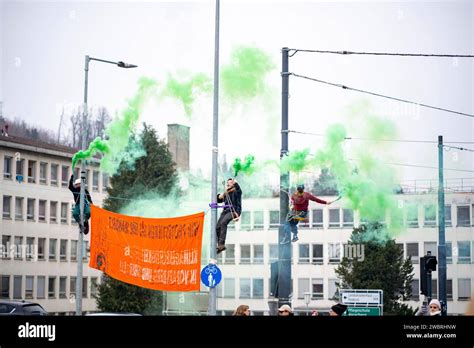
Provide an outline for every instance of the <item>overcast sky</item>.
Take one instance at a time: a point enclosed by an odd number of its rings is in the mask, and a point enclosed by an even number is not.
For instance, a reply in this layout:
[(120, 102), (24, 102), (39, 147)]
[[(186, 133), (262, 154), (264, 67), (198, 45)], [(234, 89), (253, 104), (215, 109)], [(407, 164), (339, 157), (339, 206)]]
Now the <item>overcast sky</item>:
[[(91, 62), (89, 100), (92, 105), (104, 105), (115, 114), (135, 92), (137, 78), (147, 75), (161, 81), (170, 73), (182, 71), (212, 75), (214, 46), (214, 1), (133, 2), (3, 1), (0, 5), (0, 99), (3, 103), (3, 115), (57, 130), (61, 105), (76, 105), (83, 100), (83, 67), (85, 54), (105, 59), (128, 61), (140, 65), (137, 69), (118, 69), (111, 65)], [(474, 7), (471, 1), (398, 2), (244, 1), (221, 0), (221, 63), (227, 63), (232, 49), (240, 45), (256, 46), (270, 54), (276, 66), (267, 81), (272, 94), (270, 107), (257, 100), (241, 105), (221, 105), (220, 153), (226, 153), (229, 159), (251, 153), (261, 157), (279, 157), (281, 47), (310, 49), (424, 53), (474, 54)], [(300, 52), (290, 59), (289, 71), (365, 90), (474, 114), (474, 59), (388, 57), (324, 55)], [(340, 122), (348, 124), (350, 134), (358, 134), (355, 124), (349, 124), (347, 107), (363, 100), (368, 100), (379, 115), (395, 121), (401, 139), (434, 140), (442, 134), (446, 141), (474, 141), (474, 123), (472, 118), (401, 104), (292, 77), (290, 81), (290, 129), (323, 134), (329, 123)], [(151, 123), (165, 136), (166, 123), (177, 122), (191, 125), (191, 166), (209, 171), (211, 156), (212, 97), (198, 99), (192, 120), (185, 118), (182, 106), (174, 100), (150, 103), (142, 119)], [(437, 167), (436, 144), (395, 144), (387, 154), (387, 161)], [(474, 152), (446, 152), (445, 167), (474, 171)], [(397, 166), (401, 179), (436, 179), (437, 170)], [(317, 148), (323, 143), (320, 137), (290, 134), (290, 149)], [(473, 172), (446, 172), (446, 178), (473, 177)], [(261, 118), (262, 111), (271, 117)]]

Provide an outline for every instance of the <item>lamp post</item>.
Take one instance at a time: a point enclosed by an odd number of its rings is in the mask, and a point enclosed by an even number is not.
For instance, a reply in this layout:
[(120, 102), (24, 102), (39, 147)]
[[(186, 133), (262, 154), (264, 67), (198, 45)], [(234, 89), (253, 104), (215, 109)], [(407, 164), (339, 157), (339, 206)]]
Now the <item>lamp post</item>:
[[(76, 315), (82, 315), (82, 288), (83, 266), (82, 264), (83, 260), (83, 243), (84, 221), (85, 188), (86, 177), (85, 161), (81, 160), (81, 171), (80, 178), (81, 176), (80, 197), (80, 229), (78, 241), (77, 264), (76, 291), (75, 302), (76, 300)], [(84, 102), (83, 117), (81, 134), (82, 140), (81, 145), (81, 149), (85, 150), (87, 146), (85, 133), (88, 109), (87, 103), (88, 101), (88, 74), (90, 61), (97, 61), (116, 65), (122, 68), (134, 68), (138, 66), (120, 61), (117, 62), (95, 58), (85, 55), (85, 65)]]
[(305, 292), (304, 295), (304, 301), (306, 305), (307, 310), (306, 312), (307, 317), (308, 315), (308, 310), (309, 304), (311, 300), (311, 293), (309, 292)]

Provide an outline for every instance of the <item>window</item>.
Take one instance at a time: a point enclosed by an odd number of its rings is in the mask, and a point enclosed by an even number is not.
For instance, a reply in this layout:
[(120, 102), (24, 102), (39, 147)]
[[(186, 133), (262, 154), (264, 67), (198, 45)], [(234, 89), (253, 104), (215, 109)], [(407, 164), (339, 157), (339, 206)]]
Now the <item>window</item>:
[(40, 162), (40, 183), (42, 184), (46, 184), (47, 180), (47, 164), (48, 163)]
[(452, 262), (452, 242), (446, 242), (446, 262), (449, 264), (453, 263)]
[(418, 206), (414, 204), (407, 203), (406, 205), (407, 213), (407, 226), (410, 227), (415, 228), (419, 227), (418, 222)]
[(224, 278), (223, 283), (224, 287), (223, 292), (223, 297), (226, 298), (235, 298), (235, 279), (233, 278)]
[(64, 299), (67, 298), (66, 291), (67, 277), (60, 277), (59, 282), (59, 297), (60, 299)]
[(427, 204), (424, 208), (424, 226), (430, 227), (431, 226), (436, 226), (436, 206), (432, 204), (428, 205)]
[(471, 258), (470, 241), (458, 241), (458, 264), (468, 264), (471, 262)]
[(451, 205), (445, 205), (445, 225), (447, 226), (451, 226), (452, 224), (451, 209)]
[(8, 258), (10, 257), (9, 252), (10, 250), (11, 236), (6, 235), (2, 235), (2, 258)]
[(298, 263), (301, 263), (306, 264), (310, 263), (309, 248), (309, 244), (299, 244), (299, 256)]
[(36, 161), (28, 160), (28, 182), (31, 183), (36, 183)]
[(259, 278), (257, 278), (252, 280), (252, 298), (257, 299), (262, 299), (263, 297), (263, 291), (264, 283), (263, 279)]
[(336, 279), (328, 279), (328, 300), (333, 300), (337, 299), (338, 295), (337, 288), (337, 284), (335, 284), (339, 281)]
[(56, 287), (55, 289), (56, 283), (56, 277), (53, 276), (48, 278), (48, 298), (51, 299), (56, 298)]
[(34, 221), (35, 219), (35, 199), (30, 199), (30, 197), (27, 201), (27, 220)]
[(308, 292), (310, 292), (310, 279), (308, 278), (299, 278), (298, 281), (298, 299), (304, 299), (304, 294)]
[(102, 190), (105, 190), (109, 185), (109, 177), (107, 173), (102, 173)]
[(12, 157), (6, 156), (4, 156), (4, 161), (3, 174), (5, 179), (11, 179), (12, 177)]
[(315, 228), (319, 227), (323, 227), (323, 210), (321, 209), (316, 209), (312, 211), (313, 217), (312, 227), (316, 227)]
[(88, 279), (87, 277), (83, 277), (82, 286), (82, 294), (83, 298), (87, 298), (88, 296), (88, 291), (87, 293), (88, 287)]
[(65, 225), (68, 221), (68, 203), (61, 203), (61, 223), (65, 223)]
[(14, 276), (13, 293), (13, 299), (20, 299), (23, 297), (22, 294), (22, 276)]
[(91, 297), (95, 298), (97, 296), (98, 292), (98, 278), (96, 277), (91, 277)]
[(263, 245), (259, 244), (260, 245), (253, 245), (253, 263), (256, 264), (263, 264), (264, 258), (264, 252)]
[(34, 280), (34, 276), (26, 276), (25, 279), (25, 298), (28, 299), (33, 299)]
[(312, 247), (312, 263), (315, 264), (323, 264), (323, 244), (313, 244)]
[(410, 298), (410, 300), (419, 300), (420, 289), (419, 288), (419, 280), (412, 280), (411, 284), (412, 292)]
[(328, 249), (329, 263), (338, 263), (340, 262), (341, 254), (341, 248), (340, 243), (329, 243), (328, 245)]
[(250, 245), (241, 245), (240, 248), (241, 253), (240, 258), (240, 263), (243, 264), (250, 264), (251, 258), (251, 256)]
[(92, 178), (92, 189), (94, 192), (98, 192), (99, 190), (99, 172), (97, 171), (93, 171)]
[(46, 208), (46, 201), (44, 200), (39, 200), (39, 205), (38, 220), (41, 222), (45, 222)]
[(10, 296), (10, 276), (1, 275), (1, 282), (0, 287), (1, 285), (0, 292), (0, 297), (6, 299), (8, 299)]
[(436, 256), (438, 255), (438, 251), (437, 244), (436, 242), (425, 242), (424, 245), (424, 252), (426, 256), (429, 250), (431, 253), (431, 255)]
[(243, 230), (249, 230), (251, 226), (249, 225), (251, 224), (250, 217), (250, 212), (248, 211), (243, 211), (240, 218), (240, 229)]
[(86, 241), (83, 241), (83, 251), (82, 249), (83, 255), (83, 261), (87, 261), (89, 259), (89, 255), (90, 249), (88, 247), (88, 243), (90, 242)]
[[(16, 161), (16, 170), (17, 180), (19, 181), (23, 181), (24, 165), (24, 159), (19, 159), (21, 160)], [(21, 179), (18, 177), (19, 175), (21, 178)]]
[(419, 258), (418, 243), (407, 243), (407, 257), (410, 258), (412, 263), (414, 264), (418, 264), (419, 262)]
[(458, 206), (457, 209), (457, 226), (470, 226), (470, 217), (469, 206)]
[(3, 219), (11, 219), (11, 205), (12, 197), (10, 196), (3, 196)]
[(23, 241), (23, 237), (19, 236), (15, 236), (14, 238), (15, 254), (15, 259), (23, 259), (22, 250)]
[(50, 223), (56, 223), (57, 221), (57, 202), (55, 202), (51, 201), (50, 204)]
[(347, 209), (343, 209), (343, 227), (353, 227), (354, 225), (354, 215), (353, 210)]
[(24, 200), (23, 197), (16, 197), (15, 200), (15, 219), (18, 220), (23, 220), (23, 204)]
[(71, 261), (77, 261), (77, 245), (78, 241), (76, 240), (71, 240), (70, 258)]
[(75, 179), (80, 178), (80, 169), (79, 167), (75, 167), (74, 170), (74, 177)]
[(253, 229), (261, 230), (264, 226), (264, 220), (263, 211), (254, 211), (254, 222)]
[(66, 261), (67, 259), (67, 246), (68, 240), (62, 239), (60, 241), (60, 260), (62, 261)]
[(279, 211), (277, 210), (274, 210), (270, 211), (270, 221), (269, 228), (271, 229), (278, 228), (279, 226), (279, 220), (280, 216), (279, 215)]
[[(235, 264), (235, 245), (233, 244), (229, 244), (226, 246), (227, 248), (224, 253), (225, 258), (223, 262), (225, 264)], [(222, 253), (219, 255), (223, 255)]]
[(251, 282), (249, 278), (241, 278), (240, 281), (240, 298), (243, 299), (247, 299), (251, 297)]
[(69, 290), (70, 296), (75, 296), (76, 286), (76, 277), (71, 276), (70, 279), (70, 288)]
[(469, 300), (471, 297), (471, 279), (469, 278), (464, 279), (460, 278), (458, 280), (458, 300)]
[(332, 228), (336, 227), (340, 227), (340, 209), (329, 209), (329, 227)]
[(447, 279), (446, 287), (447, 299), (448, 300), (453, 300), (453, 283), (452, 279)]
[(50, 239), (49, 242), (49, 260), (56, 260), (56, 255), (57, 243), (57, 239)]
[(37, 279), (37, 299), (44, 299), (45, 297), (45, 277), (43, 276), (38, 276)]
[(45, 250), (46, 238), (38, 238), (38, 259), (40, 260), (44, 260), (45, 258)]
[[(36, 258), (35, 251), (35, 238), (33, 237), (27, 237), (27, 246), (26, 259), (28, 260), (32, 260), (35, 255)], [(37, 250), (36, 251), (37, 253)]]
[(269, 262), (273, 262), (278, 260), (278, 245), (276, 244), (270, 244), (269, 247)]
[(323, 299), (324, 296), (323, 291), (324, 293), (323, 279), (313, 279), (312, 282), (312, 299)]
[(431, 287), (432, 291), (432, 298), (438, 298), (438, 292), (437, 279), (432, 279)]
[(61, 168), (61, 186), (64, 187), (68, 187), (69, 179), (70, 175), (69, 174), (69, 166), (62, 165)]
[(57, 186), (58, 178), (58, 165), (56, 164), (51, 164), (51, 171), (50, 184), (53, 186)]

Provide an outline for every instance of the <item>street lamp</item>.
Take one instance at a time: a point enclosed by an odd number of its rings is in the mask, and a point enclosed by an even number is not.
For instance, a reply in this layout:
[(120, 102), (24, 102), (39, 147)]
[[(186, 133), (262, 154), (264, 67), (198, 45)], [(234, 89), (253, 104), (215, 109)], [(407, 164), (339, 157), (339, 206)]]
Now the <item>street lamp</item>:
[[(85, 186), (85, 175), (86, 177), (85, 161), (81, 160), (81, 168), (80, 207), (80, 229), (78, 241), (78, 255), (76, 285), (76, 294), (75, 298), (76, 304), (76, 315), (82, 315), (82, 289), (83, 267), (82, 263), (83, 261), (83, 243), (84, 221)], [(97, 61), (116, 65), (122, 68), (134, 68), (138, 66), (121, 61), (117, 62), (91, 57), (87, 55), (85, 57), (85, 65), (84, 102), (82, 129), (81, 131), (82, 135), (81, 149), (85, 150), (87, 146), (86, 142), (85, 131), (88, 109), (87, 103), (88, 99), (88, 74), (90, 61)]]
[(308, 315), (308, 307), (311, 300), (311, 293), (309, 292), (305, 292), (304, 295), (304, 301), (306, 305), (307, 311), (306, 310), (306, 315)]

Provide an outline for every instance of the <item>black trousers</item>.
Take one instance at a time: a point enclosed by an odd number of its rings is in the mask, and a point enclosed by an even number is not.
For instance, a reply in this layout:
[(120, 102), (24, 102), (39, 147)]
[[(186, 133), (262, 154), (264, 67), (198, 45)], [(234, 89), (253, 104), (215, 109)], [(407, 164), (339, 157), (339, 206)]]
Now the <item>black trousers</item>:
[(225, 243), (227, 231), (228, 224), (233, 220), (233, 216), (231, 212), (229, 211), (223, 211), (221, 214), (217, 223), (216, 229), (218, 242), (218, 245), (225, 245)]

